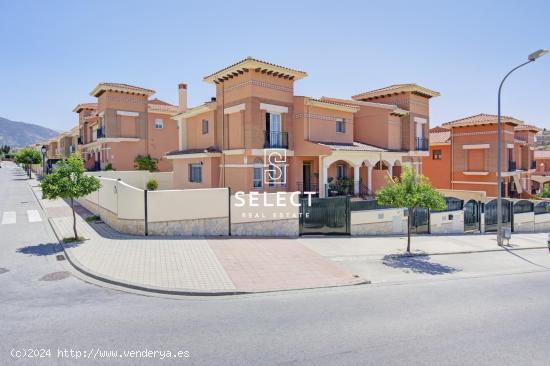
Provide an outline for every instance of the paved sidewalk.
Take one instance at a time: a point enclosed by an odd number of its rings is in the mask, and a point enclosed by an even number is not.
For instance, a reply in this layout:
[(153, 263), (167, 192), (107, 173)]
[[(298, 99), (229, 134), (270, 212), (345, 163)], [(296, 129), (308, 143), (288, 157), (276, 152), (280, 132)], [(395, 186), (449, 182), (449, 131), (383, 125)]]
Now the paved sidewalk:
[[(428, 255), (498, 251), (521, 249), (546, 248), (548, 233), (513, 233), (509, 244), (504, 248), (497, 246), (495, 233), (481, 234), (445, 235), (427, 235), (411, 236), (411, 253), (421, 255)], [(333, 258), (354, 256), (359, 257), (381, 257), (393, 254), (405, 254), (407, 237), (388, 236), (386, 237), (352, 237), (344, 239), (336, 237), (301, 238), (300, 243), (323, 256)]]
[[(360, 284), (367, 281), (342, 268), (335, 263), (300, 244), (298, 240), (268, 239), (257, 239), (160, 237), (151, 236), (147, 237), (127, 235), (116, 232), (102, 222), (87, 223), (84, 218), (92, 215), (78, 204), (77, 230), (86, 240), (80, 243), (64, 244), (65, 251), (71, 263), (82, 272), (96, 279), (141, 290), (149, 290), (163, 293), (208, 295), (262, 292)], [(42, 201), (40, 189), (33, 181), (33, 190), (48, 215), (59, 238), (73, 237), (71, 210), (64, 200)]]

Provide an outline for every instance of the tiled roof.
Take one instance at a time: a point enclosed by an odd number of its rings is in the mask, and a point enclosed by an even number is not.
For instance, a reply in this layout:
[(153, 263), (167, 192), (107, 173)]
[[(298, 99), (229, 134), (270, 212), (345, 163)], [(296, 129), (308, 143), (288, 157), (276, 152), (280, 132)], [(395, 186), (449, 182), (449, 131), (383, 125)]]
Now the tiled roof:
[[(473, 125), (496, 124), (499, 116), (495, 115), (481, 113), (479, 114), (452, 121), (448, 122), (442, 124), (442, 126), (450, 127), (469, 126)], [(509, 116), (501, 116), (501, 122), (510, 124), (515, 125), (522, 125), (523, 121), (514, 118)]]
[(378, 108), (388, 109), (392, 110), (391, 114), (405, 115), (409, 113), (409, 112), (398, 107), (396, 105), (381, 103), (362, 101), (355, 100), (351, 99), (342, 99), (322, 96), (319, 101), (328, 102), (332, 102), (346, 105), (359, 106), (357, 107), (364, 106)]
[(218, 153), (222, 152), (218, 149), (212, 146), (211, 146), (207, 148), (199, 148), (193, 149), (179, 150), (173, 151), (166, 154), (167, 156), (180, 155), (190, 154), (209, 153)]
[(96, 103), (79, 103), (73, 110), (73, 112), (79, 113), (82, 109), (90, 109), (94, 110), (98, 108), (98, 104)]
[(536, 126), (528, 124), (524, 124), (515, 127), (515, 131), (522, 131), (520, 130), (527, 131), (540, 132), (542, 129)]
[(151, 100), (150, 101), (149, 99), (148, 104), (165, 105), (169, 106), (173, 106), (172, 104), (168, 103), (157, 98)]
[(451, 135), (451, 131), (449, 130), (437, 132), (431, 132), (431, 130), (430, 129), (429, 139), (429, 143), (432, 144), (441, 144), (449, 142)]
[(104, 91), (116, 91), (137, 94), (141, 94), (149, 96), (154, 94), (156, 92), (153, 90), (144, 88), (122, 83), (118, 83), (102, 82), (97, 85), (90, 93), (90, 95), (97, 97), (101, 95)]
[(374, 90), (365, 92), (352, 96), (352, 99), (357, 100), (366, 100), (379, 97), (405, 92), (411, 92), (419, 94), (429, 98), (436, 97), (440, 95), (440, 93), (420, 86), (414, 83), (407, 83), (405, 84), (394, 84), (389, 86)]
[(369, 145), (354, 141), (354, 142), (350, 144), (338, 143), (320, 142), (316, 142), (317, 144), (328, 147), (332, 150), (339, 151), (367, 151), (382, 152), (389, 151), (375, 146)]
[(447, 128), (446, 128), (439, 126), (435, 126), (437, 127), (434, 127), (430, 129), (429, 130), (430, 133), (435, 132), (446, 132), (451, 131)]
[(534, 159), (550, 159), (550, 150), (535, 150), (534, 153)]
[(283, 74), (287, 75), (293, 79), (297, 80), (307, 76), (306, 72), (293, 69), (264, 61), (250, 57), (244, 59), (220, 70), (216, 72), (204, 77), (203, 80), (209, 82), (213, 82), (218, 79), (222, 79), (231, 75), (238, 75), (239, 71), (241, 74), (243, 68), (250, 69), (264, 69), (273, 71), (278, 74)]
[(178, 107), (170, 104), (166, 102), (156, 98), (148, 101), (148, 110), (151, 112), (164, 112), (175, 113), (178, 111)]

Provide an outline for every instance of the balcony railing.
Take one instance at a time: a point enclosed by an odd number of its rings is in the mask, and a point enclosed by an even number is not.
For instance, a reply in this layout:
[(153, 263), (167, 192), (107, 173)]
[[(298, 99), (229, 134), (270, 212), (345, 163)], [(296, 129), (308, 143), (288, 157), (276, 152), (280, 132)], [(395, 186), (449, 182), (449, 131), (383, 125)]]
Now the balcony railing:
[(275, 148), (288, 149), (288, 132), (280, 132), (264, 131), (264, 137), (265, 135), (264, 144), (264, 148)]
[(317, 183), (312, 183), (296, 182), (297, 186), (297, 190), (301, 192), (302, 194), (305, 192), (316, 192), (318, 195), (319, 191), (319, 184)]
[(360, 181), (355, 181), (348, 179), (339, 179), (331, 182), (325, 185), (325, 192), (327, 197), (338, 196), (360, 196), (364, 198), (368, 198), (374, 196), (367, 186)]
[(415, 149), (417, 151), (428, 151), (429, 149), (429, 140), (426, 138), (416, 138), (416, 142)]
[(517, 170), (516, 167), (516, 161), (509, 160), (508, 163), (508, 171), (512, 172)]

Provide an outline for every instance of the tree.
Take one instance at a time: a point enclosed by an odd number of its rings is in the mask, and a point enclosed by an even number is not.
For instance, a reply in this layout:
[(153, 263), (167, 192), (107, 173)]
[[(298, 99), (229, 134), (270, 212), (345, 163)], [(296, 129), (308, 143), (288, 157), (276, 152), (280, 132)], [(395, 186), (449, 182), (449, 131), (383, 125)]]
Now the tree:
[(542, 191), (537, 195), (541, 198), (550, 198), (550, 185), (546, 185), (548, 184), (544, 185)]
[(157, 170), (157, 160), (152, 158), (150, 155), (139, 155), (135, 157), (134, 163), (135, 167), (139, 170), (147, 170), (151, 172), (153, 172)]
[(83, 161), (79, 155), (74, 153), (67, 159), (58, 163), (56, 169), (50, 174), (44, 177), (41, 183), (42, 192), (46, 199), (55, 199), (57, 198), (70, 199), (73, 218), (73, 222), (74, 240), (78, 240), (76, 224), (76, 216), (74, 208), (74, 199), (82, 197), (100, 189), (100, 182), (95, 176), (88, 176), (84, 174), (85, 170)]
[(42, 161), (42, 157), (39, 151), (32, 148), (24, 148), (18, 152), (15, 156), (15, 161), (19, 164), (23, 165), (24, 169), (28, 172), (27, 173), (30, 179), (31, 176), (31, 166), (34, 164), (40, 164)]
[(407, 208), (408, 212), (407, 237), (407, 246), (406, 251), (410, 254), (410, 247), (412, 216), (416, 207), (438, 210), (443, 210), (446, 206), (444, 198), (440, 193), (434, 190), (427, 178), (414, 172), (413, 169), (406, 167), (403, 171), (400, 178), (396, 178), (394, 184), (388, 182), (386, 186), (379, 190), (376, 195), (376, 199), (378, 204), (395, 208)]
[(8, 155), (11, 149), (12, 148), (8, 145), (2, 145), (0, 148), (0, 154), (7, 155)]

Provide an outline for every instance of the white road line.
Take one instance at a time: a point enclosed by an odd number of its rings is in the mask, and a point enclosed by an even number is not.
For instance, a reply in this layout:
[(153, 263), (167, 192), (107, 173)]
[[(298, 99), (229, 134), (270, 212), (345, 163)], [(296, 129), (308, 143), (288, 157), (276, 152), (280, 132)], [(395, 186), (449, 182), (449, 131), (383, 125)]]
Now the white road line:
[(42, 219), (38, 211), (36, 210), (27, 210), (28, 221), (32, 223), (33, 222), (41, 222), (42, 220)]
[(12, 211), (7, 211), (3, 213), (1, 225), (7, 224), (15, 224), (16, 222), (16, 212)]

